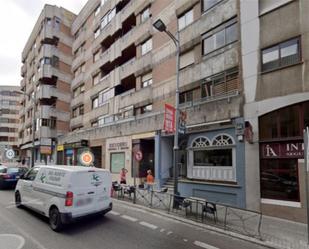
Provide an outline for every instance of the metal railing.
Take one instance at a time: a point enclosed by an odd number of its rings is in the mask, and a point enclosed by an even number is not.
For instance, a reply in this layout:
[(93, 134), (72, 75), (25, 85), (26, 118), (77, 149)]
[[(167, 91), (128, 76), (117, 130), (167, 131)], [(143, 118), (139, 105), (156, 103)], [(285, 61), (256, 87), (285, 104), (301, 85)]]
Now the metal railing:
[(259, 212), (240, 208), (216, 202), (211, 202), (206, 199), (191, 197), (187, 197), (171, 194), (167, 192), (167, 189), (152, 189), (151, 187), (147, 188), (134, 188), (130, 195), (126, 192), (125, 187), (113, 196), (126, 201), (128, 201), (151, 208), (156, 209), (177, 215), (187, 219), (194, 220), (194, 221), (232, 231), (260, 239), (262, 239), (261, 234), (262, 214)]

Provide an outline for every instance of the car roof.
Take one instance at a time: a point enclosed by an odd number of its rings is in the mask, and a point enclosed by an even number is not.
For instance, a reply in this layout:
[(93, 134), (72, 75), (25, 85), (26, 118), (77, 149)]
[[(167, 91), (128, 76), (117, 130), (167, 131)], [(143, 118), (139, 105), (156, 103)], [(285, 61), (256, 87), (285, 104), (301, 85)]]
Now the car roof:
[(73, 172), (80, 172), (97, 171), (104, 171), (109, 172), (109, 170), (100, 168), (92, 167), (81, 166), (77, 166), (59, 165), (36, 165), (35, 167), (45, 168), (54, 169), (58, 169)]

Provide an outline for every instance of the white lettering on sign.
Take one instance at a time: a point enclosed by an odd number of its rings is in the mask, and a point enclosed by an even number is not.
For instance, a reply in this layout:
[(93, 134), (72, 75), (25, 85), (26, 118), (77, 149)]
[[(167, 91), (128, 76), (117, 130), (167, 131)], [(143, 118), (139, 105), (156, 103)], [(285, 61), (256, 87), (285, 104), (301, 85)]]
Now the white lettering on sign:
[(278, 156), (275, 152), (271, 147), (270, 145), (266, 145), (266, 155), (267, 157), (276, 156), (274, 157)]

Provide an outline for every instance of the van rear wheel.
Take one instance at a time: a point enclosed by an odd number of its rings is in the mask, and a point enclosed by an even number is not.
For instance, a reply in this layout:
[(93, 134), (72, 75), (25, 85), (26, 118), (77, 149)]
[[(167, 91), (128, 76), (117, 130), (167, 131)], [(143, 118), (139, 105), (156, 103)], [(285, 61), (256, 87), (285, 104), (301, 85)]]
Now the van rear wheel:
[(52, 230), (57, 232), (61, 230), (63, 228), (63, 224), (61, 220), (61, 217), (59, 211), (56, 207), (54, 207), (50, 209), (49, 214), (49, 220), (50, 226)]

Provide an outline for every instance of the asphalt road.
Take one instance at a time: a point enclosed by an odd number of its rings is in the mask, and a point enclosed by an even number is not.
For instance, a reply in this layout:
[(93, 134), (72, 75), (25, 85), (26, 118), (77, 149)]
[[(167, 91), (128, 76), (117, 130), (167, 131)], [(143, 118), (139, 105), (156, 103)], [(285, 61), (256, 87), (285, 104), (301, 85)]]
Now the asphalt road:
[(115, 203), (113, 211), (109, 213), (104, 217), (91, 217), (72, 224), (60, 233), (53, 232), (49, 227), (47, 219), (27, 209), (17, 209), (14, 205), (14, 192), (10, 190), (0, 190), (0, 249), (57, 249), (61, 248), (70, 249), (148, 249), (156, 248), (165, 249), (186, 249), (190, 248), (223, 249), (265, 249), (263, 247), (240, 240), (189, 225), (167, 218), (141, 210), (136, 209), (119, 203)]

